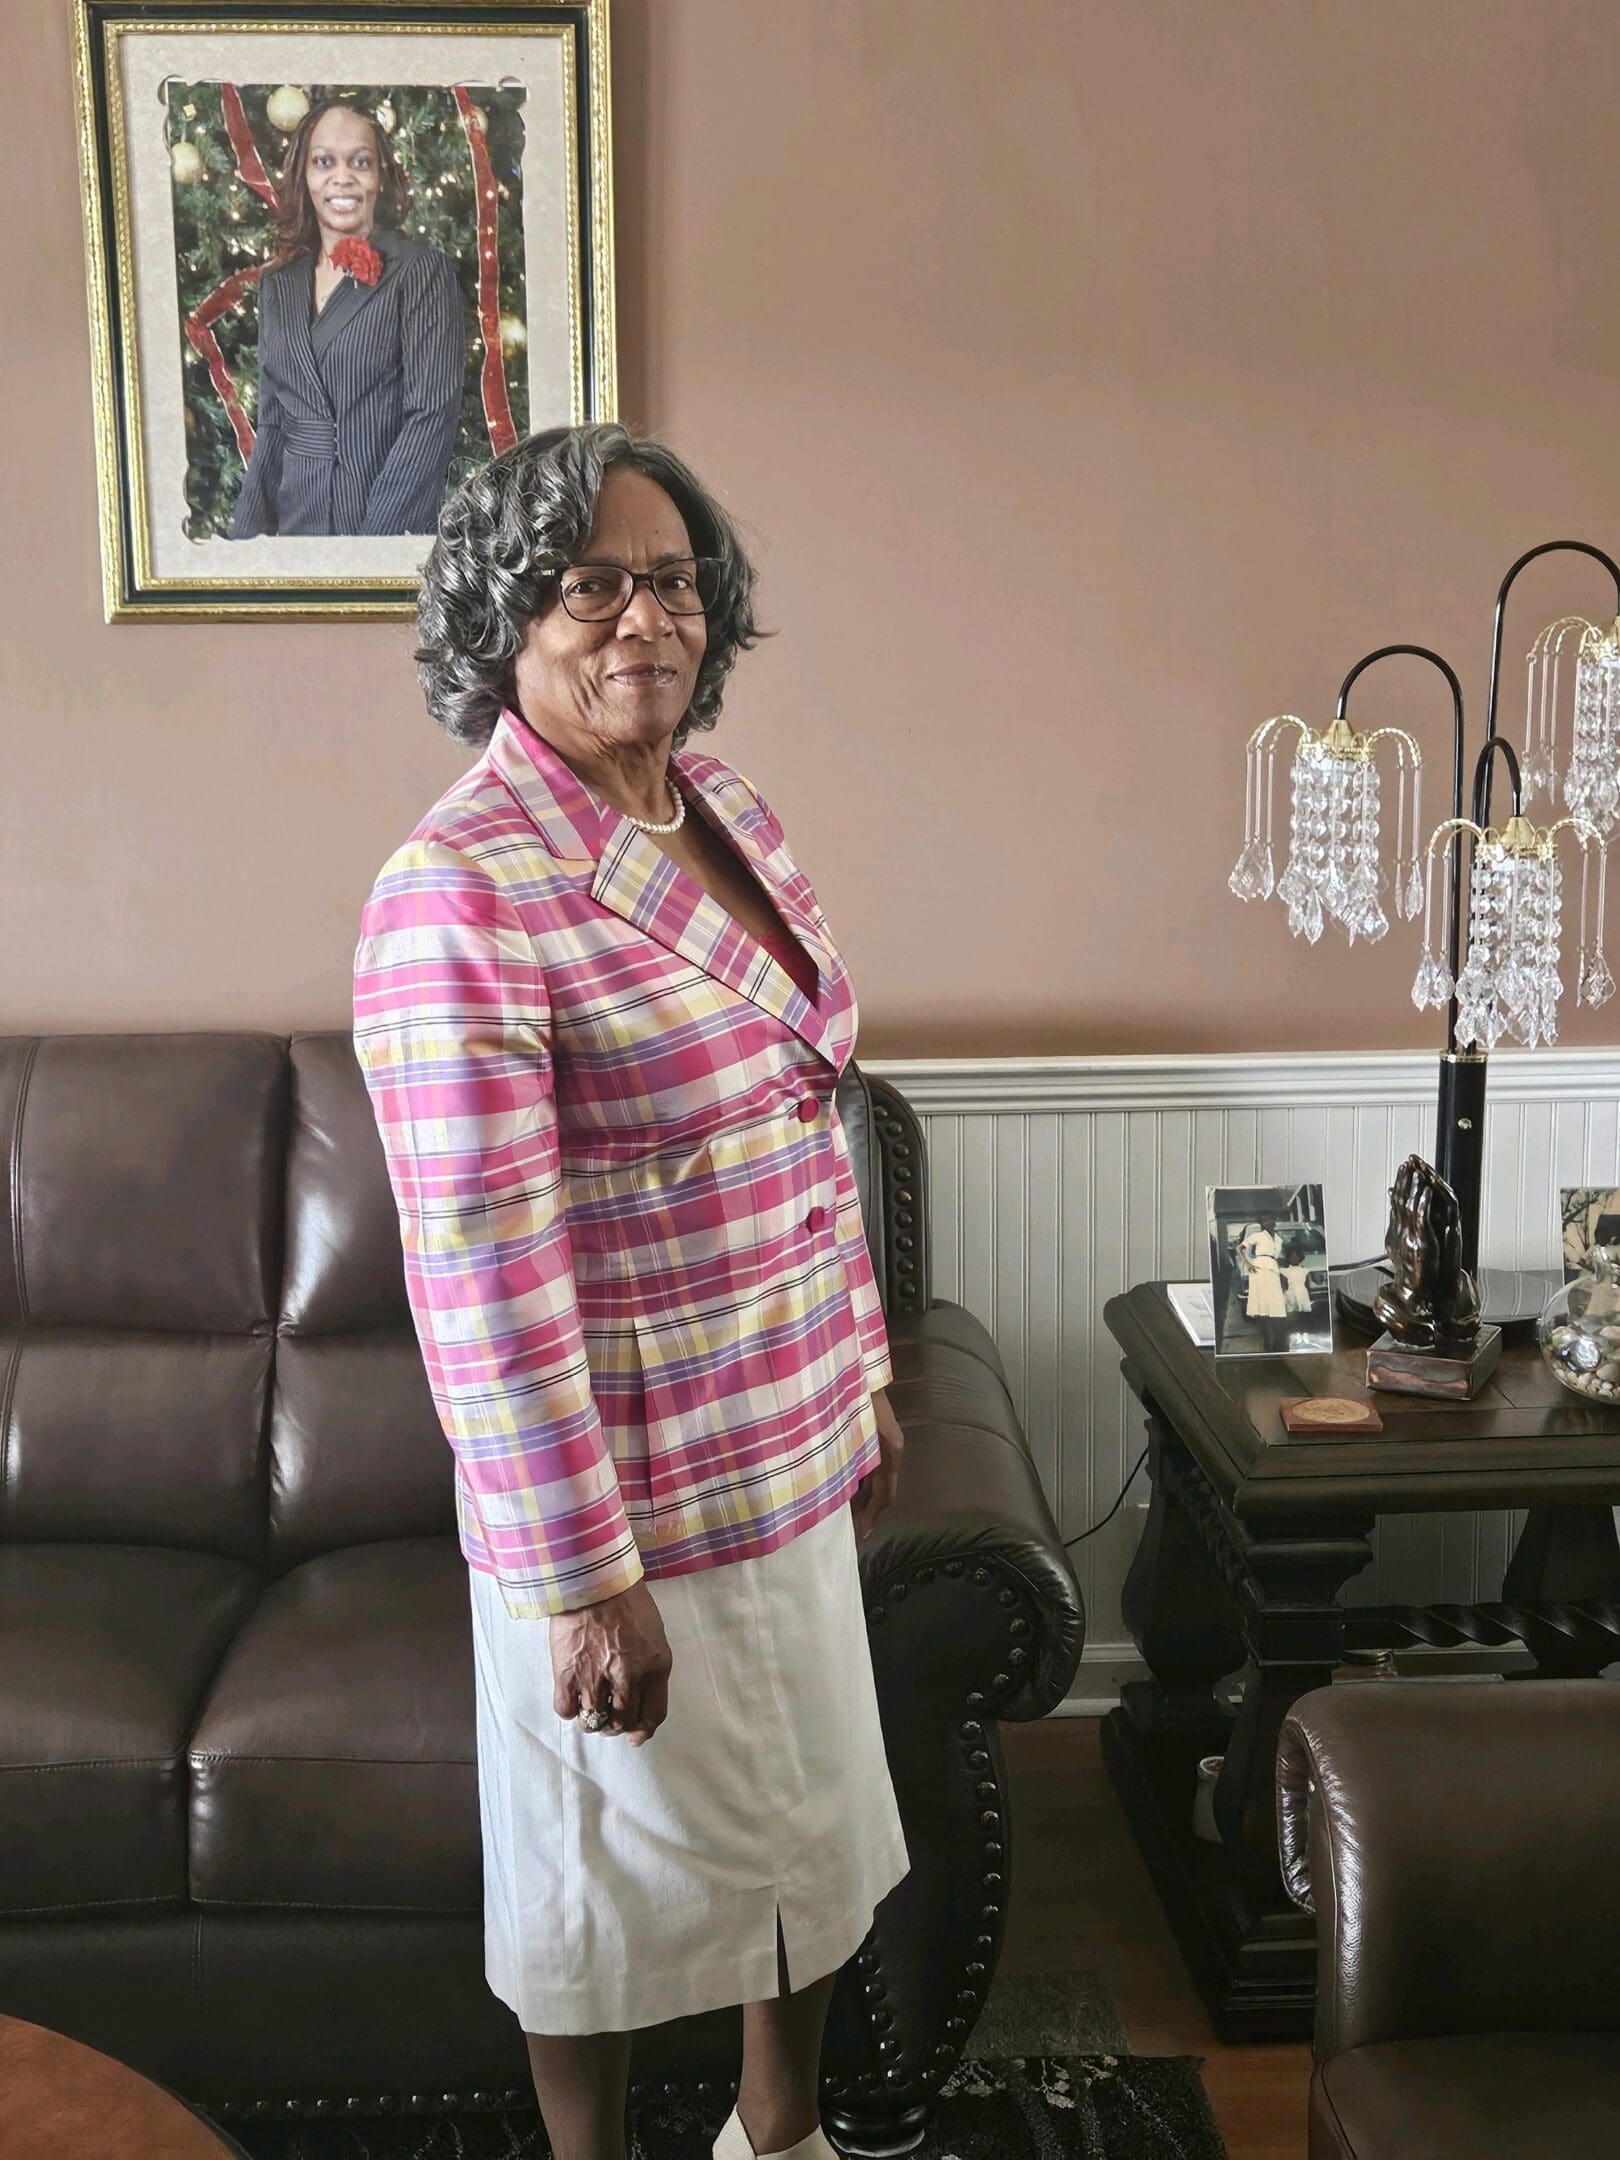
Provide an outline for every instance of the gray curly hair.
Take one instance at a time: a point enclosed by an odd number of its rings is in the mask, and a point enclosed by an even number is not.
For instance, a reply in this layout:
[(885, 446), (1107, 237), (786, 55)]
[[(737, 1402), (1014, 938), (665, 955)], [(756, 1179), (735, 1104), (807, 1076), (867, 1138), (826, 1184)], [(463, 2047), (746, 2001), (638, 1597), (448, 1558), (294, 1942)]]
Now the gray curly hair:
[(429, 709), (452, 738), (478, 747), (488, 743), (503, 705), (513, 702), (512, 664), (528, 624), (554, 589), (546, 573), (567, 563), (589, 539), (604, 475), (612, 466), (630, 466), (656, 481), (679, 507), (696, 555), (719, 558), (716, 599), (708, 611), (707, 644), (689, 706), (671, 739), (677, 748), (692, 729), (712, 729), (721, 710), (723, 686), (737, 654), (767, 634), (755, 622), (751, 597), (757, 575), (729, 515), (674, 452), (655, 440), (637, 437), (617, 422), (536, 431), (473, 472), (444, 502), (422, 576), (418, 605), (416, 666)]

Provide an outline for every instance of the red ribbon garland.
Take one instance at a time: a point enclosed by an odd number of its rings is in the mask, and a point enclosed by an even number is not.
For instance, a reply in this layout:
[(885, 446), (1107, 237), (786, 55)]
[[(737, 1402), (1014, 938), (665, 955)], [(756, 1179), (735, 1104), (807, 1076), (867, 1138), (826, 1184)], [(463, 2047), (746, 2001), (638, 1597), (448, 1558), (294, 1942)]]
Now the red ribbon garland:
[(226, 129), (235, 157), (239, 177), (274, 209), (279, 207), (276, 190), (266, 174), (243, 107), (240, 91), (233, 83), (221, 84), (221, 100)]
[[(264, 265), (234, 273), (184, 318), (185, 335), (195, 351), (203, 358), (245, 464), (253, 448), (255, 432), (236, 393), (234, 382), (211, 325), (240, 303), (248, 289), (260, 279)], [(277, 194), (265, 171), (249, 126), (238, 87), (226, 82), (221, 85), (222, 111), (239, 178), (273, 208), (277, 207)]]
[(518, 441), (510, 410), (499, 331), (498, 302), (499, 271), (497, 194), (484, 135), (484, 118), (465, 88), (457, 84), (452, 90), (469, 144), (475, 179), (478, 253), (477, 300), (483, 347), (480, 387), (491, 445), (498, 455)]
[(262, 265), (233, 273), (203, 302), (185, 317), (185, 331), (189, 342), (204, 360), (214, 387), (221, 400), (244, 462), (250, 457), (255, 437), (253, 428), (237, 396), (234, 383), (210, 325), (239, 304), (248, 289), (262, 276)]

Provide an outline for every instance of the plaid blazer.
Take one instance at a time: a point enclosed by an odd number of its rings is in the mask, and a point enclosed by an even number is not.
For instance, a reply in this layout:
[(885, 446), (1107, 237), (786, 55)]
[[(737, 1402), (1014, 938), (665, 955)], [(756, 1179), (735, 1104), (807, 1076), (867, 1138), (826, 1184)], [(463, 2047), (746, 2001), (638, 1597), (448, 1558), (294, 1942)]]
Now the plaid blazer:
[(670, 754), (670, 774), (752, 871), (819, 972), (814, 1006), (776, 959), (650, 838), (604, 802), (518, 714), (504, 710), (485, 750), (381, 867), (365, 905), (354, 963), (354, 1039), (397, 1203), (410, 1305), (440, 1421), (453, 1450), (460, 1545), (470, 1565), (493, 1574), (514, 1617), (577, 1609), (635, 1584), (772, 1551), (846, 1503), (880, 1457), (871, 1392), (892, 1378), (887, 1335), (834, 1090), (855, 1044), (859, 1008), (826, 919), (771, 810), (741, 773), (690, 744)]

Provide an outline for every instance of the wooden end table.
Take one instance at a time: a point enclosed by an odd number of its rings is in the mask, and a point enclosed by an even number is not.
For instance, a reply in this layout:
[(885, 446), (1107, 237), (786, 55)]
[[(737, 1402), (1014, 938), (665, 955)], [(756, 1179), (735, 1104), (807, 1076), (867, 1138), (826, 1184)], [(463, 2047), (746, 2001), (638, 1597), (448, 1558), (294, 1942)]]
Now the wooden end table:
[[(1594, 1675), (1620, 1656), (1620, 1549), (1611, 1508), (1620, 1501), (1620, 1406), (1591, 1404), (1558, 1385), (1530, 1340), (1510, 1340), (1489, 1383), (1467, 1404), (1376, 1392), (1384, 1433), (1370, 1436), (1285, 1433), (1277, 1404), (1285, 1395), (1365, 1394), (1365, 1337), (1355, 1333), (1332, 1355), (1225, 1359), (1193, 1343), (1157, 1281), (1109, 1299), (1103, 1315), (1122, 1352), (1122, 1371), (1146, 1411), (1153, 1499), (1121, 1600), (1125, 1620), (1152, 1679), (1127, 1685), (1103, 1726), (1103, 1755), (1176, 1934), (1223, 2039), (1296, 2036), (1310, 2032), (1314, 2000), (1314, 1922), (1287, 1899), (1278, 1868), (1274, 1773), (1280, 1723), (1299, 1695), (1327, 1683), (1345, 1648), (1471, 1647), (1532, 1658), (1540, 1674)], [(1373, 1523), (1388, 1512), (1528, 1508), (1497, 1604), (1344, 1609), (1339, 1592), (1370, 1560)], [(1213, 1801), (1219, 1844), (1200, 1841), (1191, 1832), (1198, 1761), (1224, 1757)], [(1242, 1666), (1244, 1683), (1235, 1715), (1214, 1695), (1214, 1683)]]
[(0, 2014), (0, 2160), (229, 2160), (250, 2160), (244, 2149), (196, 2111), (179, 2095), (92, 2047), (37, 2024)]

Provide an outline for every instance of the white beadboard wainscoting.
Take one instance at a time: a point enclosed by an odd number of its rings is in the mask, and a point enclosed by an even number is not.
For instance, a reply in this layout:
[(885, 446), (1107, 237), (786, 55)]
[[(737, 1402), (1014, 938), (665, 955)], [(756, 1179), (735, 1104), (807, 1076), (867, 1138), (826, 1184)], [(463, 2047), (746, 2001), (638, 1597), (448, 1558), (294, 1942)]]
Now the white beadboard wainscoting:
[[(1101, 1319), (1104, 1301), (1140, 1280), (1206, 1277), (1205, 1186), (1321, 1180), (1334, 1265), (1381, 1253), (1393, 1173), (1409, 1152), (1433, 1159), (1438, 1058), (1426, 1053), (1085, 1058), (862, 1060), (863, 1069), (896, 1085), (919, 1115), (927, 1141), (933, 1293), (965, 1303), (993, 1332), (1061, 1537), (1069, 1540), (1108, 1510), (1145, 1442), (1144, 1421), (1120, 1374), (1117, 1347)], [(1481, 1262), (1556, 1267), (1560, 1248), (1557, 1187), (1620, 1184), (1620, 1049), (1497, 1053), (1490, 1063)], [(1374, 1561), (1347, 1593), (1356, 1602), (1465, 1601), (1497, 1594), (1516, 1520), (1501, 1513), (1388, 1517), (1378, 1529)], [(1071, 1550), (1089, 1618), (1085, 1664), (1065, 1710), (1093, 1710), (1111, 1696), (1118, 1676), (1138, 1669), (1119, 1614), (1119, 1590), (1140, 1533), (1148, 1488), (1144, 1469), (1113, 1522)]]

